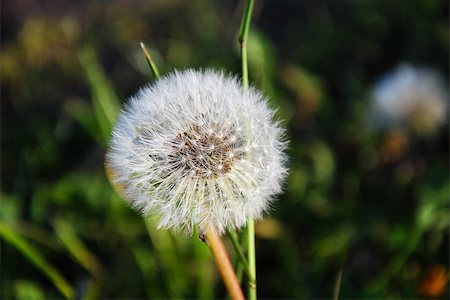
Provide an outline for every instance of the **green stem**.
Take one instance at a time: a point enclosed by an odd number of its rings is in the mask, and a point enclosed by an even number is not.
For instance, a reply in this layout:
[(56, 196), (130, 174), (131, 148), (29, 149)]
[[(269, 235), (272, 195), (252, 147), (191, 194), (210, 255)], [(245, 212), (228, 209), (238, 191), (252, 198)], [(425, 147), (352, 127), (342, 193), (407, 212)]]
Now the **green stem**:
[(248, 89), (249, 84), (248, 77), (248, 73), (247, 50), (247, 43), (250, 25), (251, 18), (255, 0), (247, 0), (245, 11), (242, 20), (240, 30), (239, 41), (241, 50), (242, 72), (242, 76), (243, 86)]
[[(247, 43), (251, 19), (252, 14), (255, 0), (247, 0), (247, 1), (240, 28), (239, 40), (241, 52), (242, 72), (242, 82), (245, 89), (249, 87), (248, 71), (247, 48)], [(255, 243), (254, 222), (253, 218), (249, 218), (247, 228), (248, 257), (249, 273), (248, 300), (256, 300), (257, 296), (256, 291), (256, 266)]]
[(152, 73), (156, 79), (158, 79), (160, 78), (160, 74), (156, 64), (153, 59), (150, 53), (143, 42), (140, 42), (140, 45), (143, 51)]
[(255, 243), (255, 236), (254, 221), (251, 217), (248, 221), (247, 230), (248, 255), (248, 261), (250, 272), (248, 291), (248, 299), (253, 300), (257, 299), (256, 282), (256, 266)]
[(236, 270), (236, 274), (238, 279), (238, 282), (241, 283), (242, 281), (243, 273), (244, 269), (241, 263), (240, 264), (240, 260), (237, 260), (237, 263), (234, 269)]
[(238, 238), (235, 232), (228, 229), (227, 233), (238, 256), (240, 262), (243, 266), (246, 273), (249, 279), (249, 280), (254, 281), (250, 272), (250, 269), (246, 258), (239, 243)]

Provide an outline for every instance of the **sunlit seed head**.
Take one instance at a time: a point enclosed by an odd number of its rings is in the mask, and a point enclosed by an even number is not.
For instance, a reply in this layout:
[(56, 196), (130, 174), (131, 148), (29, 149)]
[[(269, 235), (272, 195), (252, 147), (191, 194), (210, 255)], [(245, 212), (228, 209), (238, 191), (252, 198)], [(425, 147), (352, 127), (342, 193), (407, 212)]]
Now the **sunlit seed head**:
[(192, 233), (195, 228), (202, 230), (212, 224), (221, 234), (227, 227), (238, 228), (244, 225), (249, 217), (259, 219), (280, 190), (286, 174), (283, 131), (273, 119), (273, 113), (261, 93), (252, 88), (245, 90), (237, 79), (212, 71), (201, 71), (187, 70), (173, 73), (161, 79), (154, 84), (143, 89), (129, 101), (114, 127), (107, 158), (108, 163), (114, 174), (114, 181), (124, 187), (124, 197), (137, 209), (146, 215), (155, 213), (160, 216), (160, 227), (183, 229), (187, 233)]

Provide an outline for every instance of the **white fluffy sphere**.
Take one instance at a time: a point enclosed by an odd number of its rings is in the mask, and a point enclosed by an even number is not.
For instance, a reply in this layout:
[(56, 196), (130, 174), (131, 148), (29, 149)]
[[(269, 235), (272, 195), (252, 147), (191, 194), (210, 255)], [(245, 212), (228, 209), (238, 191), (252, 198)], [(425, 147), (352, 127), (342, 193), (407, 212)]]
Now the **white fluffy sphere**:
[(227, 227), (238, 228), (246, 224), (248, 217), (259, 219), (268, 208), (275, 195), (281, 191), (281, 186), (286, 174), (283, 131), (277, 123), (273, 121), (274, 111), (269, 108), (263, 94), (252, 88), (244, 89), (237, 79), (211, 70), (200, 71), (187, 70), (173, 73), (142, 89), (131, 98), (119, 116), (113, 131), (106, 162), (112, 173), (113, 181), (124, 188), (123, 196), (135, 208), (145, 215), (158, 214), (160, 227), (181, 229), (190, 235), (196, 226), (201, 232), (208, 226), (214, 226), (221, 234)]

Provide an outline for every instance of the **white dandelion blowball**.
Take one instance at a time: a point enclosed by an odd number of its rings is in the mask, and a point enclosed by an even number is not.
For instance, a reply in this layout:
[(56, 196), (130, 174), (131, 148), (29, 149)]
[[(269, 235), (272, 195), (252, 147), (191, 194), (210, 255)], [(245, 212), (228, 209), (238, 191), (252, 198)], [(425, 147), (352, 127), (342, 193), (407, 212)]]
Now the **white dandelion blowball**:
[(432, 69), (416, 67), (408, 64), (402, 64), (379, 80), (372, 90), (372, 118), (376, 127), (382, 129), (397, 127), (410, 129), (418, 133), (426, 134), (438, 128), (447, 121), (448, 97), (448, 91), (444, 80), (440, 73)]
[(244, 89), (237, 79), (211, 70), (200, 71), (187, 70), (173, 73), (142, 89), (130, 99), (114, 127), (107, 155), (107, 165), (111, 169), (114, 183), (124, 188), (123, 196), (136, 209), (145, 215), (158, 214), (160, 227), (180, 229), (191, 235), (195, 227), (201, 231), (212, 225), (222, 234), (227, 227), (238, 228), (246, 224), (247, 217), (259, 218), (267, 210), (275, 195), (281, 192), (283, 182), (287, 172), (285, 165), (286, 158), (284, 152), (286, 144), (283, 140), (284, 132), (277, 122), (273, 121), (274, 111), (270, 109), (264, 96), (254, 88)]

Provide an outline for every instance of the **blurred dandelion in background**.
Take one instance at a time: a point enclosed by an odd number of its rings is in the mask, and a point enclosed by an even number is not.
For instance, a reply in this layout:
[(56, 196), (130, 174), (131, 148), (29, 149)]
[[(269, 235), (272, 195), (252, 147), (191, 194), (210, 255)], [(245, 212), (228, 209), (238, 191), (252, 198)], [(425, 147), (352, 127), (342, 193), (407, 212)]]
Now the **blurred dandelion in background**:
[(402, 128), (420, 135), (427, 135), (433, 132), (446, 122), (447, 118), (448, 96), (448, 91), (442, 77), (438, 72), (431, 69), (422, 68), (418, 68), (408, 64), (402, 64), (393, 71), (383, 77), (377, 82), (372, 91), (372, 116), (375, 127), (382, 130), (392, 128)]
[(263, 95), (255, 89), (244, 89), (238, 80), (210, 70), (202, 71), (187, 70), (166, 76), (153, 85), (143, 89), (135, 96), (131, 98), (125, 109), (120, 115), (113, 131), (107, 162), (113, 174), (113, 181), (124, 188), (124, 197), (130, 201), (132, 206), (146, 215), (156, 212), (160, 217), (160, 227), (181, 229), (190, 235), (196, 227), (203, 231), (212, 225), (222, 234), (227, 227), (238, 228), (244, 225), (249, 217), (258, 219), (269, 207), (274, 195), (280, 192), (286, 174), (283, 135), (283, 131), (273, 119), (274, 111), (269, 108)]

